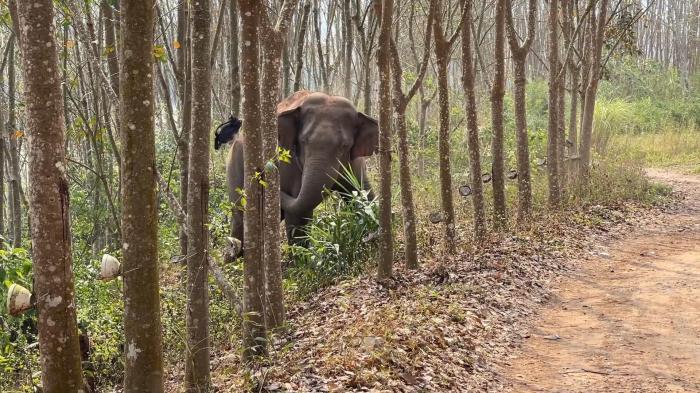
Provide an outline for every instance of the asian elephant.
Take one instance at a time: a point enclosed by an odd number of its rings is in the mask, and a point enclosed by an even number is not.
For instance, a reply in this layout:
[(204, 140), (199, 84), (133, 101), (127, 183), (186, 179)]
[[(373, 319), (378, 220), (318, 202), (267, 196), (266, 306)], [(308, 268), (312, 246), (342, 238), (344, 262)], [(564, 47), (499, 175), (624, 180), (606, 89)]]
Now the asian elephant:
[[(313, 215), (313, 210), (323, 201), (323, 188), (339, 189), (339, 181), (346, 190), (351, 186), (342, 183), (342, 176), (339, 180), (340, 165), (350, 166), (360, 180), (364, 189), (371, 191), (366, 174), (365, 157), (370, 156), (377, 150), (378, 138), (378, 124), (376, 120), (358, 111), (348, 99), (319, 92), (297, 91), (277, 105), (279, 146), (290, 151), (292, 155), (291, 163), (279, 163), (280, 183), (280, 198), (282, 217), (285, 221), (287, 237), (290, 242), (298, 242), (299, 236), (303, 236), (303, 227)], [(243, 162), (244, 138), (238, 134), (231, 147), (227, 159), (227, 184), (230, 201), (237, 204), (241, 197), (235, 189), (244, 187), (244, 167)], [(232, 220), (232, 235), (243, 242), (243, 213), (235, 208)], [(221, 143), (219, 134), (217, 132), (217, 142)]]

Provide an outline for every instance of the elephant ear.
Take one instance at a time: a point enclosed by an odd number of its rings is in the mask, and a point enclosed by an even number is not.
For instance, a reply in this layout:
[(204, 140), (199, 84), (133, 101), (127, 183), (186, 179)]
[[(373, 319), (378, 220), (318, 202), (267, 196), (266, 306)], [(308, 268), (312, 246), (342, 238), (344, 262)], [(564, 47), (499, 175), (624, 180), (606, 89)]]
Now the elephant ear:
[(351, 159), (373, 155), (378, 150), (378, 139), (379, 129), (377, 120), (368, 116), (361, 112), (358, 112), (358, 128), (354, 144), (351, 151)]
[(311, 92), (303, 90), (296, 92), (279, 103), (276, 110), (278, 125), (279, 143), (280, 147), (291, 150), (295, 143), (299, 129), (298, 124), (298, 116), (301, 106), (307, 97)]

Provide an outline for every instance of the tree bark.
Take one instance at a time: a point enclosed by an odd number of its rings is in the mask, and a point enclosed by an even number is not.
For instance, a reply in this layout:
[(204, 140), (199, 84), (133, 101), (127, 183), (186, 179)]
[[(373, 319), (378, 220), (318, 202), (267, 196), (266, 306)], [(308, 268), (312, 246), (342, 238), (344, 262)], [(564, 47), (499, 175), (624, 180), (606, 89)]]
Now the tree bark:
[(299, 32), (299, 36), (297, 39), (295, 68), (295, 77), (293, 90), (296, 92), (301, 89), (302, 72), (303, 68), (304, 46), (306, 39), (306, 32), (308, 23), (308, 19), (311, 7), (311, 2), (307, 0), (304, 4), (302, 15), (301, 24)]
[(191, 49), (192, 85), (192, 119), (198, 119), (192, 122), (189, 143), (189, 166), (187, 205), (187, 218), (188, 236), (187, 251), (188, 291), (187, 318), (188, 346), (186, 366), (186, 388), (188, 392), (204, 392), (210, 390), (209, 343), (209, 305), (208, 282), (208, 213), (209, 179), (209, 142), (211, 123), (211, 74), (210, 59), (211, 13), (209, 0), (199, 0), (192, 3)]
[(449, 97), (448, 82), (448, 72), (450, 45), (446, 38), (442, 25), (442, 2), (438, 0), (436, 17), (433, 26), (438, 79), (439, 113), (440, 124), (438, 138), (438, 144), (442, 210), (445, 235), (445, 251), (450, 255), (455, 253), (456, 240), (454, 204), (453, 200), (449, 135), (450, 129)]
[(259, 56), (259, 41), (258, 30), (260, 14), (256, 0), (238, 0), (241, 14), (241, 41), (247, 43), (241, 47), (241, 67), (243, 98), (242, 114), (245, 121), (243, 128), (245, 138), (244, 171), (246, 204), (244, 214), (244, 242), (245, 256), (243, 278), (244, 291), (243, 330), (244, 360), (251, 361), (266, 354), (266, 337), (264, 316), (265, 282), (263, 228), (262, 214), (263, 209), (262, 188), (255, 176), (256, 173), (263, 173), (263, 147), (261, 131)]
[(504, 39), (505, 41), (505, 0), (497, 0), (496, 8), (495, 31), (495, 75), (492, 87), (491, 96), (491, 110), (493, 138), (492, 139), (492, 181), (494, 204), (494, 225), (496, 229), (502, 229), (507, 223), (506, 210), (504, 148), (504, 121), (503, 117), (505, 88)]
[(122, 246), (124, 294), (125, 366), (124, 390), (132, 392), (139, 391), (163, 392), (162, 346), (159, 297), (158, 236), (158, 206), (156, 194), (156, 173), (154, 108), (155, 104), (153, 72), (154, 0), (122, 1), (121, 9), (122, 17), (122, 51), (130, 55), (122, 55), (120, 98), (120, 131), (123, 150), (122, 173)]
[(49, 0), (37, 0), (30, 2), (18, 2), (18, 11), (23, 57), (27, 129), (31, 136), (29, 146), (29, 176), (32, 180), (29, 190), (31, 220), (33, 224), (31, 228), (34, 281), (33, 293), (37, 300), (40, 357), (41, 356), (43, 391), (49, 393), (76, 392), (83, 390), (83, 383), (74, 294), (71, 249), (69, 191), (66, 173), (62, 92), (55, 38), (53, 1)]
[[(180, 0), (178, 7), (178, 12), (177, 39), (180, 44), (180, 48), (177, 53), (177, 74), (181, 75), (178, 79), (178, 94), (180, 98), (181, 118), (181, 130), (176, 141), (178, 147), (177, 154), (180, 170), (180, 203), (182, 207), (187, 207), (189, 179), (189, 142), (192, 119), (192, 86), (191, 53), (192, 49), (190, 39), (190, 20), (189, 2), (185, 0)], [(188, 255), (188, 237), (186, 228), (182, 227), (179, 232), (180, 250), (181, 255), (185, 256)]]
[(19, 157), (19, 148), (16, 119), (16, 108), (15, 104), (16, 88), (14, 38), (7, 44), (10, 45), (8, 60), (8, 104), (9, 108), (8, 125), (8, 138), (10, 173), (11, 204), (12, 220), (12, 243), (13, 247), (18, 248), (22, 246), (22, 220), (21, 197), (21, 179)]
[(483, 189), (481, 175), (481, 169), (479, 141), (479, 135), (475, 89), (475, 82), (473, 65), (472, 40), (471, 30), (472, 28), (472, 0), (465, 0), (465, 11), (462, 32), (462, 78), (463, 88), (466, 99), (465, 106), (465, 111), (467, 115), (467, 141), (469, 156), (474, 222), (474, 236), (477, 241), (481, 241), (485, 238), (487, 229), (485, 219)]
[(608, 0), (601, 0), (599, 11), (596, 17), (595, 12), (591, 12), (591, 57), (588, 65), (589, 69), (588, 74), (589, 75), (584, 103), (581, 131), (580, 159), (582, 181), (586, 183), (590, 175), (591, 155), (591, 145), (595, 105), (599, 80), (600, 80), (602, 47), (604, 42), (604, 30), (607, 19), (607, 14)]
[(230, 0), (229, 9), (230, 34), (229, 43), (229, 58), (231, 93), (231, 110), (236, 115), (240, 114), (241, 94), (239, 56), (239, 21), (237, 0)]
[(559, 133), (558, 110), (559, 102), (558, 98), (559, 94), (559, 79), (558, 77), (559, 71), (558, 18), (558, 8), (559, 0), (550, 0), (549, 6), (548, 29), (548, 37), (549, 49), (548, 53), (549, 61), (549, 89), (548, 112), (548, 134), (547, 157), (548, 191), (549, 205), (555, 209), (560, 207), (561, 201), (559, 170), (559, 159), (558, 155), (559, 143)]
[(379, 250), (378, 279), (385, 279), (392, 276), (393, 262), (393, 238), (391, 206), (392, 193), (391, 186), (392, 121), (391, 90), (391, 48), (390, 48), (393, 14), (393, 0), (382, 0), (381, 9), (381, 20), (378, 52), (379, 98), (380, 111), (379, 116), (379, 159), (380, 181), (379, 204)]

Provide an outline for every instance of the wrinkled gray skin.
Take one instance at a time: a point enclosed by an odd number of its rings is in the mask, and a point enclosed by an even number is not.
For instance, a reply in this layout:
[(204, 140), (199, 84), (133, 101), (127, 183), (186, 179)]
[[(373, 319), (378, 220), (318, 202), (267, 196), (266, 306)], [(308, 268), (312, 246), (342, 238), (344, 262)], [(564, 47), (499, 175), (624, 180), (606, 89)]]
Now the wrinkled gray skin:
[[(300, 90), (281, 102), (277, 107), (278, 118), (279, 146), (292, 152), (292, 163), (279, 163), (282, 216), (286, 225), (287, 236), (290, 242), (299, 243), (298, 237), (303, 235), (303, 227), (313, 215), (313, 211), (323, 201), (323, 188), (338, 189), (338, 185), (340, 165), (350, 166), (361, 181), (364, 189), (371, 191), (366, 174), (365, 157), (372, 155), (377, 150), (378, 136), (378, 122), (358, 111), (350, 101), (342, 97)], [(244, 139), (239, 135), (231, 147), (227, 161), (227, 178), (229, 197), (234, 204), (238, 204), (240, 196), (235, 190), (244, 188), (243, 159)], [(236, 208), (232, 218), (232, 235), (243, 242), (243, 213)], [(351, 189), (349, 185), (343, 184), (347, 189)]]

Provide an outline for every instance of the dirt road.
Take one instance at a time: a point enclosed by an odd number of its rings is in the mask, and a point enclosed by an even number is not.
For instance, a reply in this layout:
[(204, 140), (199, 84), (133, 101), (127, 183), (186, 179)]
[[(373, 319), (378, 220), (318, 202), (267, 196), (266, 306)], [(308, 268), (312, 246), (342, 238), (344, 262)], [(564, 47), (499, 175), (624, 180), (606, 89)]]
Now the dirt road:
[(679, 208), (665, 215), (654, 225), (636, 230), (625, 239), (613, 243), (582, 264), (583, 268), (560, 282), (549, 305), (541, 312), (521, 350), (502, 372), (510, 392), (700, 392), (700, 176), (681, 175), (664, 171), (649, 171), (651, 178), (671, 185), (686, 196)]

